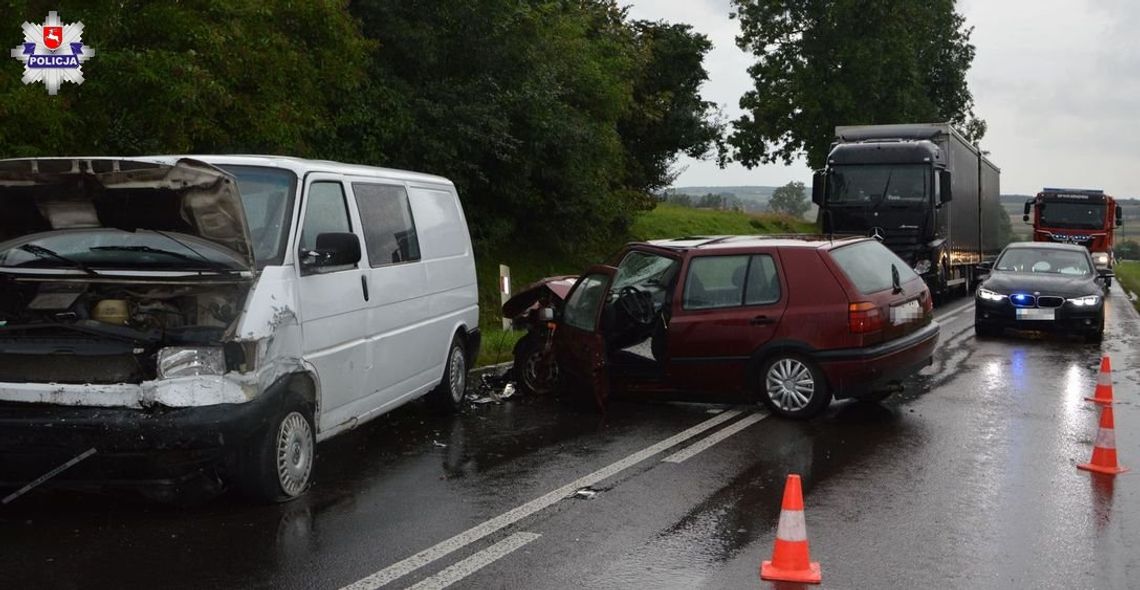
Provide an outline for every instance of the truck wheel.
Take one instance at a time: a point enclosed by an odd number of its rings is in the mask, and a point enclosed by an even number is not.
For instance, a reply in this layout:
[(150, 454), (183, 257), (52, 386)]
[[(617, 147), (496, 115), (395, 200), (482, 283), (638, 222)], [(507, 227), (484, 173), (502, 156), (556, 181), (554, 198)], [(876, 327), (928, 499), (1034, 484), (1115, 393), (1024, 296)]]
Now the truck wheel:
[(776, 413), (782, 416), (795, 419), (808, 419), (818, 415), (824, 411), (830, 402), (831, 396), (822, 373), (807, 359), (796, 354), (780, 353), (768, 359), (761, 365), (760, 376), (760, 396), (763, 402)]
[(253, 437), (251, 445), (246, 449), (244, 460), (239, 463), (238, 485), (246, 496), (259, 502), (274, 503), (289, 501), (302, 495), (310, 485), (315, 456), (315, 443), (312, 406), (295, 394), (289, 394), (283, 407), (262, 431)]
[(467, 363), (466, 354), (463, 342), (458, 335), (453, 338), (449, 351), (442, 380), (438, 386), (426, 395), (428, 404), (438, 411), (451, 412), (457, 410), (463, 402), (466, 393), (467, 375)]

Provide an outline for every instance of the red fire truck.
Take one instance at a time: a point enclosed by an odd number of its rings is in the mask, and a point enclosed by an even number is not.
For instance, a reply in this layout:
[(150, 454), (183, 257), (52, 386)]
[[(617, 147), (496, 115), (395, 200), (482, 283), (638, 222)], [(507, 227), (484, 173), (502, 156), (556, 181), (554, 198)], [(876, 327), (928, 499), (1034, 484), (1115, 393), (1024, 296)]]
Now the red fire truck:
[(1113, 251), (1115, 228), (1122, 226), (1122, 209), (1118, 207), (1114, 198), (1099, 190), (1046, 188), (1025, 203), (1023, 220), (1028, 223), (1032, 212), (1033, 241), (1073, 243), (1086, 246), (1090, 250), (1097, 267), (1112, 268), (1116, 262)]

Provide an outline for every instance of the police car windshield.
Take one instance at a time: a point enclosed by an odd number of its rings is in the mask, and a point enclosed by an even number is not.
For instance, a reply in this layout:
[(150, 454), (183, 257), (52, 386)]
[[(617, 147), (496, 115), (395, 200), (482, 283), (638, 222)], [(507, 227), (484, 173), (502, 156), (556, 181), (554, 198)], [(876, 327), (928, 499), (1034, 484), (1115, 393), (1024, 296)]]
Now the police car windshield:
[(1041, 248), (1010, 248), (1003, 253), (995, 265), (995, 269), (999, 271), (1072, 275), (1085, 275), (1093, 273), (1087, 252)]

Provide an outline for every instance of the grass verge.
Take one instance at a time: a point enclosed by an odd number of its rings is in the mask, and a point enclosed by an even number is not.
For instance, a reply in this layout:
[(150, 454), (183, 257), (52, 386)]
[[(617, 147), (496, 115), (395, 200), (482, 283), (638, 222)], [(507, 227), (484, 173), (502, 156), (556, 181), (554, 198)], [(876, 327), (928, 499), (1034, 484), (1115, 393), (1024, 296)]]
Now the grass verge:
[[(1116, 275), (1116, 279), (1127, 293), (1131, 293), (1140, 296), (1140, 261), (1119, 261), (1114, 267), (1114, 271)], [(1134, 307), (1140, 310), (1140, 301), (1130, 295), (1128, 295)]]

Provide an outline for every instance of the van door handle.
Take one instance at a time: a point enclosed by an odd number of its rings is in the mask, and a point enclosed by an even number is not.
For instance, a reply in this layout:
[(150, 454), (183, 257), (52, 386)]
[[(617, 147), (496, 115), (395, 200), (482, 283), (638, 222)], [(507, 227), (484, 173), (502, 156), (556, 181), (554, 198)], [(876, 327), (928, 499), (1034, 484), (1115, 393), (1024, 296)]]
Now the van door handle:
[(775, 323), (775, 320), (765, 315), (757, 315), (749, 321), (750, 325), (769, 325)]
[(369, 291), (367, 282), (367, 278), (363, 275), (361, 277), (361, 283), (363, 292), (363, 296), (365, 301), (369, 301)]

